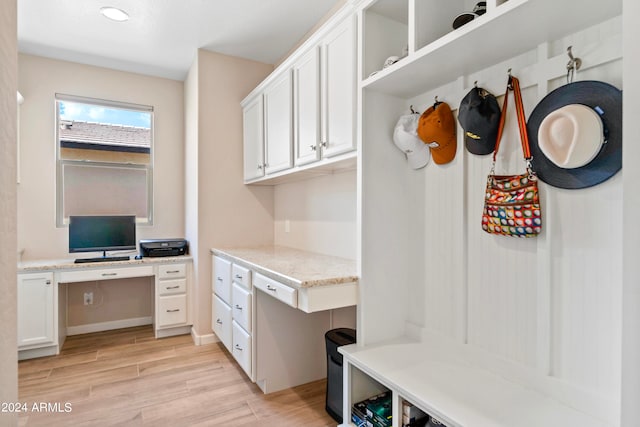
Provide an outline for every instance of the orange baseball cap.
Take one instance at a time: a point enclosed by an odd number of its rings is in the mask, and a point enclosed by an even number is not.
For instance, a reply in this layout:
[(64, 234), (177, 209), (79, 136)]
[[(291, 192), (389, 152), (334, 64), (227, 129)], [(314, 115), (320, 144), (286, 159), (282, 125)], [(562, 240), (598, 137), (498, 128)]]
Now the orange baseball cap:
[(436, 164), (445, 164), (451, 162), (455, 157), (457, 148), (456, 131), (456, 122), (448, 103), (440, 102), (423, 112), (419, 120), (417, 131), (419, 137), (430, 148), (432, 158)]

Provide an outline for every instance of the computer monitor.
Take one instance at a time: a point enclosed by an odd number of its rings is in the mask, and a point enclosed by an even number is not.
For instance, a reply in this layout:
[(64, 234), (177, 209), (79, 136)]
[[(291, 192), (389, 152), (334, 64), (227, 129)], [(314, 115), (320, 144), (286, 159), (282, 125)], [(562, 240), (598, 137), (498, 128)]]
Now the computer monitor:
[(91, 262), (108, 261), (129, 259), (129, 257), (106, 257), (106, 251), (132, 250), (136, 250), (136, 227), (135, 216), (131, 215), (95, 215), (91, 216), (69, 216), (69, 253), (88, 252), (95, 252), (102, 251), (104, 255), (100, 258), (94, 258), (77, 260), (77, 262)]

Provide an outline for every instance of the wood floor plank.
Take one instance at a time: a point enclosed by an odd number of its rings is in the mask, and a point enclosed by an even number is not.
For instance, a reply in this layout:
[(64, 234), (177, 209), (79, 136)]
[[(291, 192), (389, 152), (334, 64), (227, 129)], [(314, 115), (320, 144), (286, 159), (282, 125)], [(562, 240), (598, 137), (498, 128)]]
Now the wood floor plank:
[(173, 426), (272, 426), (285, 427), (290, 426), (321, 427), (337, 425), (324, 410), (324, 396), (327, 381), (319, 381), (266, 395), (249, 379), (226, 349), (219, 343), (194, 346), (190, 334), (156, 340), (150, 325), (113, 331), (69, 337), (60, 355), (51, 357), (21, 362), (19, 366), (19, 397), (21, 401), (71, 403), (71, 413), (26, 413), (19, 417), (19, 426), (74, 426), (150, 426), (154, 427)]

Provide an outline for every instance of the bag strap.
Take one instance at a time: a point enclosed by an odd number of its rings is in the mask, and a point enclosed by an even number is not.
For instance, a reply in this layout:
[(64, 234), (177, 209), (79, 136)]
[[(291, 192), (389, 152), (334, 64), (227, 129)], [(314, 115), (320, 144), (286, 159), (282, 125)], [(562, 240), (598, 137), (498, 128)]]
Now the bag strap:
[(530, 151), (526, 123), (519, 82), (518, 78), (509, 75), (509, 78), (504, 98), (503, 106), (500, 119), (496, 143), (493, 155), (493, 162), (495, 165), (496, 157), (498, 152), (503, 131), (506, 119), (509, 95), (509, 91), (513, 91), (515, 98), (517, 116), (522, 147), (525, 161), (527, 162), (527, 169), (530, 169), (530, 162), (532, 158)]

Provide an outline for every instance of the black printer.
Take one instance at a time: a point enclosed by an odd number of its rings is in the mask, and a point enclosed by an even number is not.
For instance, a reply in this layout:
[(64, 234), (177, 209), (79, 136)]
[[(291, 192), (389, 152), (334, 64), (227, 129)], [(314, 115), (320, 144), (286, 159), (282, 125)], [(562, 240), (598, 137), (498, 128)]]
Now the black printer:
[(144, 257), (155, 257), (178, 256), (188, 254), (189, 250), (188, 240), (182, 239), (148, 239), (148, 240), (139, 240), (140, 254)]

